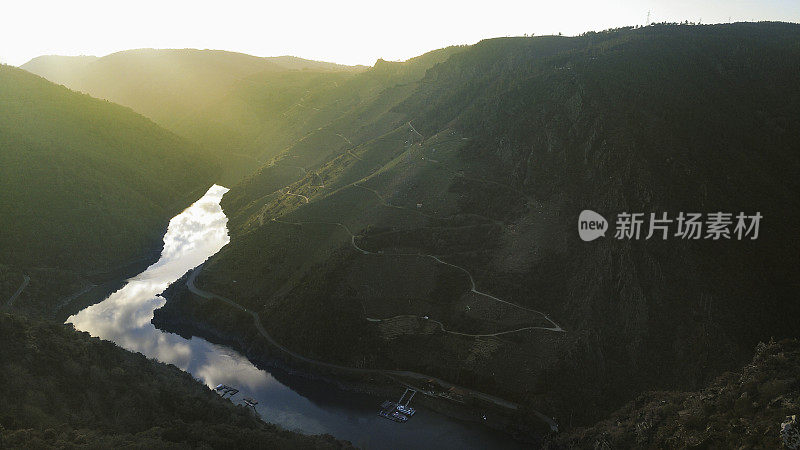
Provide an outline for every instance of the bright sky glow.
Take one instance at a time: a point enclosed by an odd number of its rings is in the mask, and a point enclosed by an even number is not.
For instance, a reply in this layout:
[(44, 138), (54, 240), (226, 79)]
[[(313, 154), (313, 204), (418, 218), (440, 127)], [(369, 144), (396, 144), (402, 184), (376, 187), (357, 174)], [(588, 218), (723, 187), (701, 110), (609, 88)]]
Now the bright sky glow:
[(768, 20), (800, 22), (800, 0), (621, 0), (611, 1), (589, 0), (521, 0), (461, 1), (411, 0), (384, 2), (377, 0), (303, 1), (245, 1), (93, 0), (54, 1), (28, 0), (0, 2), (0, 62), (19, 66), (35, 56), (47, 54), (100, 56), (132, 48), (208, 48), (236, 51), (261, 56), (293, 55), (311, 59), (350, 64), (372, 65), (377, 58), (404, 60), (430, 50), (454, 44), (471, 44), (485, 38), (529, 34), (557, 34), (574, 35), (586, 31), (645, 23), (649, 10), (651, 22), (689, 21), (707, 23)]

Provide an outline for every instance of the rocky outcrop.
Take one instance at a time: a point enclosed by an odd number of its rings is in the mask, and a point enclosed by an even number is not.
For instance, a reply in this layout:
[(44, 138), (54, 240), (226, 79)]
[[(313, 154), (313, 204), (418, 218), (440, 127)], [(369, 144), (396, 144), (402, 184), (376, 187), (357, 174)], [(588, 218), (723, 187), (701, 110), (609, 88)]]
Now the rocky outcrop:
[(800, 344), (798, 340), (786, 340), (778, 343), (759, 344), (752, 362), (736, 373), (726, 372), (703, 390), (691, 392), (650, 392), (642, 395), (604, 420), (588, 428), (577, 429), (551, 439), (545, 446), (550, 449), (573, 448), (779, 448), (782, 444), (787, 448), (795, 449), (800, 441), (795, 414), (800, 408)]
[(800, 448), (800, 424), (798, 424), (797, 415), (793, 415), (791, 416), (787, 416), (785, 420), (781, 425), (781, 429), (780, 433), (782, 442), (785, 448), (792, 450)]

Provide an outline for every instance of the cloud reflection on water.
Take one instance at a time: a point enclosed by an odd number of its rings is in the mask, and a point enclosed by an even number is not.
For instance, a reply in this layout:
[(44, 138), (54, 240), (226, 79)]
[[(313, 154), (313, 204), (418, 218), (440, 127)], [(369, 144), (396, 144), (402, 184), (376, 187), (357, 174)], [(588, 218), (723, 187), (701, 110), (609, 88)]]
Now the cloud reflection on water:
[(166, 300), (158, 295), (173, 282), (217, 252), (228, 243), (227, 219), (218, 203), (228, 189), (215, 185), (199, 200), (171, 220), (164, 238), (164, 246), (160, 259), (102, 302), (89, 307), (68, 319), (75, 327), (97, 337), (114, 342), (124, 348), (173, 365), (190, 373), (211, 388), (221, 383), (235, 386), (244, 393), (261, 399), (268, 392), (270, 401), (259, 404), (259, 411), (268, 419), (290, 429), (298, 429), (308, 433), (332, 432), (317, 420), (305, 416), (298, 407), (298, 403), (311, 405), (308, 400), (299, 396), (278, 382), (268, 373), (255, 367), (249, 360), (228, 348), (216, 345), (199, 338), (188, 339), (156, 329), (151, 323), (154, 310), (163, 306)]
[(310, 433), (330, 433), (360, 445), (378, 448), (417, 447), (436, 442), (443, 448), (481, 448), (495, 442), (475, 428), (420, 410), (414, 420), (400, 427), (376, 415), (377, 399), (337, 391), (326, 384), (322, 393), (319, 387), (301, 392), (294, 390), (308, 382), (294, 380), (294, 388), (282, 384), (268, 372), (257, 368), (245, 357), (227, 347), (216, 345), (197, 337), (188, 339), (156, 329), (150, 322), (154, 311), (166, 302), (160, 295), (170, 284), (217, 252), (228, 243), (227, 220), (218, 203), (228, 189), (214, 184), (202, 198), (171, 220), (164, 238), (164, 247), (160, 259), (102, 302), (87, 308), (66, 320), (77, 328), (97, 337), (114, 342), (124, 348), (175, 366), (191, 374), (210, 388), (220, 383), (234, 386), (242, 392), (233, 400), (237, 402), (247, 395), (259, 401), (257, 409), (263, 419), (289, 429)]
[(174, 365), (191, 373), (209, 386), (217, 385), (228, 374), (235, 373), (238, 385), (245, 381), (252, 387), (262, 386), (271, 380), (268, 374), (255, 368), (248, 360), (234, 353), (220, 351), (221, 347), (196, 338), (188, 340), (176, 335), (160, 331), (150, 323), (154, 311), (166, 302), (158, 294), (186, 272), (200, 264), (228, 243), (227, 220), (218, 203), (228, 189), (214, 184), (203, 197), (170, 221), (164, 240), (164, 248), (159, 261), (152, 265), (102, 302), (87, 308), (66, 320), (77, 328), (97, 337), (115, 342), (122, 347)]

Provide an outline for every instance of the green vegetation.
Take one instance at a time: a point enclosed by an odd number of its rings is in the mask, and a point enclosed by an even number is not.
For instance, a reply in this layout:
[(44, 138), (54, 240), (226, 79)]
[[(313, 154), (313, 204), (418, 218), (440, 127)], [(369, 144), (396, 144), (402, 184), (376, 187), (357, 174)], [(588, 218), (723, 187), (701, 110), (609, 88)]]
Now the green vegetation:
[(31, 301), (53, 302), (72, 287), (80, 287), (79, 275), (99, 270), (104, 271), (140, 258), (157, 247), (168, 220), (211, 185), (216, 170), (209, 157), (191, 144), (124, 107), (76, 93), (17, 68), (0, 65), (0, 208), (4, 212), (0, 217), (0, 274), (23, 272), (33, 277), (27, 295), (42, 286), (53, 285)]
[(119, 52), (99, 58), (46, 56), (36, 58), (20, 67), (58, 84), (130, 107), (167, 128), (171, 129), (195, 109), (218, 102), (241, 79), (263, 72), (310, 70), (323, 71), (352, 70), (356, 68), (289, 57), (262, 58), (244, 54), (224, 51), (183, 49), (167, 50), (139, 49)]
[[(240, 180), (223, 199), (233, 241), (208, 262), (197, 284), (257, 312), (274, 339), (308, 357), (359, 367), (400, 368), (425, 373), (521, 403), (523, 411), (542, 410), (565, 426), (590, 424), (649, 389), (697, 390), (722, 372), (743, 365), (757, 341), (797, 336), (800, 253), (797, 137), (800, 131), (800, 25), (779, 23), (714, 25), (660, 25), (567, 37), (503, 38), (435, 51), (402, 63), (379, 61), (371, 68), (338, 67), (284, 57), (272, 59), (222, 52), (190, 50), (137, 50), (104, 57), (32, 61), (25, 67), (71, 87), (133, 108), (176, 134), (171, 134), (124, 108), (71, 92), (13, 68), (0, 69), (0, 204), (5, 212), (0, 239), (0, 293), (12, 297), (28, 274), (34, 281), (19, 298), (38, 311), (36, 276), (58, 280), (58, 296), (85, 287), (84, 271), (135, 257), (156, 237), (166, 218), (212, 180), (211, 157), (220, 160), (223, 182)], [(654, 406), (639, 443), (612, 436), (613, 445), (656, 445), (669, 439), (726, 446), (719, 432), (738, 417), (760, 434), (779, 412), (758, 386), (732, 389), (729, 376), (712, 387), (724, 393), (719, 403), (698, 401), (692, 394), (670, 394), (665, 407)], [(582, 243), (574, 230), (578, 213), (591, 208), (612, 220), (619, 212), (760, 212), (764, 218), (758, 241), (606, 240)], [(192, 322), (258, 339), (249, 319), (221, 303), (183, 301), (161, 311)], [(798, 369), (786, 364), (762, 375), (744, 372), (741, 379), (768, 385)], [(783, 365), (775, 345), (760, 351), (756, 364)], [(729, 397), (766, 396), (728, 416)], [(582, 437), (570, 435), (562, 442), (592, 445), (608, 423)], [(613, 432), (640, 424), (633, 406)]]
[(3, 380), (0, 391), (0, 448), (83, 447), (100, 448), (141, 447), (176, 448), (341, 448), (350, 446), (327, 436), (305, 436), (285, 431), (263, 422), (244, 406), (235, 406), (175, 367), (147, 359), (141, 354), (128, 352), (111, 343), (75, 331), (64, 325), (24, 319), (0, 312), (0, 376)]
[[(233, 241), (207, 263), (197, 285), (260, 312), (263, 324), (279, 342), (304, 355), (345, 364), (416, 370), (516, 401), (576, 425), (590, 423), (650, 388), (695, 389), (724, 370), (741, 366), (758, 340), (796, 335), (799, 238), (794, 228), (800, 217), (798, 186), (800, 118), (800, 26), (778, 23), (703, 26), (663, 25), (565, 37), (503, 38), (433, 54), (429, 60), (379, 64), (339, 84), (374, 82), (372, 90), (320, 129), (304, 134), (223, 198)], [(766, 218), (758, 241), (620, 241), (610, 238), (586, 244), (574, 232), (578, 213), (588, 207), (612, 218), (619, 212), (760, 212)], [(455, 335), (408, 320), (368, 321), (372, 314), (385, 318), (406, 314), (430, 317), (452, 331), (503, 335), (478, 337)], [(194, 320), (229, 330), (227, 307), (221, 304), (195, 312)], [(301, 117), (323, 117), (324, 106), (339, 103), (307, 97), (302, 105), (320, 108)], [(343, 101), (349, 98), (334, 87), (318, 92)], [(554, 328), (551, 318), (567, 332), (517, 328), (534, 326)], [(503, 301), (471, 291), (467, 270), (479, 290)], [(457, 267), (435, 262), (429, 254)]]
[(70, 88), (129, 107), (153, 120), (160, 125), (212, 151), (225, 171), (219, 181), (228, 185), (262, 165), (253, 159), (265, 155), (271, 156), (302, 136), (321, 125), (325, 119), (314, 120), (298, 116), (319, 108), (317, 104), (303, 105), (304, 100), (324, 93), (364, 68), (306, 60), (288, 56), (264, 58), (224, 51), (184, 49), (168, 50), (141, 49), (119, 52), (93, 60), (88, 58), (39, 57), (20, 67)]
[[(302, 153), (305, 158), (291, 161), (294, 166), (317, 164), (328, 159), (332, 153), (346, 147), (346, 142), (337, 133), (352, 139), (362, 134), (374, 138), (399, 125), (388, 115), (381, 124), (373, 120), (411, 92), (410, 83), (422, 77), (427, 69), (460, 49), (453, 47), (428, 53), (404, 63), (379, 62), (372, 68), (342, 66), (290, 57), (261, 58), (232, 52), (201, 50), (156, 50), (148, 49), (124, 51), (96, 59), (66, 60), (62, 57), (41, 57), (26, 63), (22, 68), (74, 89), (130, 107), (168, 129), (210, 150), (219, 157), (224, 171), (220, 182), (230, 185), (293, 145), (304, 148), (294, 152), (296, 159)], [(67, 71), (64, 66), (81, 68)], [(329, 148), (319, 148), (323, 142)]]

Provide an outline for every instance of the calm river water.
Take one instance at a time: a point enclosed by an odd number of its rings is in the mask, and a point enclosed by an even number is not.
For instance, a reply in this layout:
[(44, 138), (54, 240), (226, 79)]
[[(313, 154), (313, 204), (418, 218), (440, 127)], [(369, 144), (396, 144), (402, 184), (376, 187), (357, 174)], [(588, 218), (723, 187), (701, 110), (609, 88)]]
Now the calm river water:
[[(226, 188), (214, 185), (203, 197), (171, 220), (164, 238), (164, 248), (159, 260), (104, 300), (79, 312), (67, 319), (78, 329), (115, 343), (124, 348), (176, 366), (210, 387), (225, 383), (241, 391), (230, 400), (239, 404), (244, 396), (258, 400), (257, 411), (263, 420), (306, 434), (328, 433), (363, 448), (514, 448), (519, 446), (507, 436), (476, 424), (462, 422), (422, 408), (405, 424), (395, 423), (377, 416), (378, 406), (385, 399), (367, 395), (344, 392), (323, 381), (312, 381), (274, 369), (263, 370), (256, 367), (245, 357), (230, 348), (195, 337), (189, 339), (157, 329), (150, 323), (154, 311), (166, 302), (158, 294), (188, 271), (202, 263), (229, 242), (227, 219), (219, 205)], [(398, 398), (403, 389), (398, 386)]]

